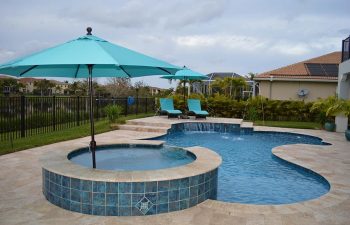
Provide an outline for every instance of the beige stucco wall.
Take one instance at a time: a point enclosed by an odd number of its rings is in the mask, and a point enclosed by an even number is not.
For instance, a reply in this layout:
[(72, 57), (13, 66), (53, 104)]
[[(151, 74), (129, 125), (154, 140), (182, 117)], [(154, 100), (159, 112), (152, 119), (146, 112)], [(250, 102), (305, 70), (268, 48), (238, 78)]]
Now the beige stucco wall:
[[(335, 95), (337, 86), (336, 82), (323, 82), (291, 81), (258, 81), (260, 84), (260, 95), (270, 99), (279, 100), (301, 100), (297, 94), (298, 90), (303, 89), (308, 89), (309, 93), (305, 99), (305, 101), (314, 101), (320, 98), (326, 98), (329, 96)], [(271, 89), (271, 94), (270, 92)]]

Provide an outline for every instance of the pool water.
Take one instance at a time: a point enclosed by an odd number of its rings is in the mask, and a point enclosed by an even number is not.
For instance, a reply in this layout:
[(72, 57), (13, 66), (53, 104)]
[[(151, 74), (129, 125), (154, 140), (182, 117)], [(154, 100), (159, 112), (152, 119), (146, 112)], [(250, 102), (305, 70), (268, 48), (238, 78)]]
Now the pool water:
[[(97, 147), (96, 156), (96, 168), (104, 170), (116, 170), (120, 171), (137, 170), (151, 170), (169, 168), (184, 165), (194, 161), (195, 157), (193, 154), (180, 148), (172, 147), (168, 146), (156, 147), (129, 146), (122, 146), (114, 145), (116, 146), (101, 147)], [(91, 153), (86, 149), (82, 149), (75, 153), (69, 155), (68, 158), (73, 162), (83, 166), (91, 168), (92, 166)]]
[(201, 146), (209, 148), (215, 151), (222, 156), (223, 162), (219, 170), (218, 194), (217, 199), (222, 201), (255, 204), (284, 204), (298, 202), (316, 198), (328, 192), (330, 188), (329, 183), (321, 176), (311, 171), (280, 159), (276, 157), (272, 154), (272, 148), (280, 145), (302, 143), (316, 145), (323, 145), (321, 139), (314, 137), (289, 133), (267, 132), (254, 132), (250, 134), (227, 133), (211, 132), (186, 131), (184, 132), (175, 132), (156, 139), (165, 140), (167, 144), (184, 147), (195, 146)]

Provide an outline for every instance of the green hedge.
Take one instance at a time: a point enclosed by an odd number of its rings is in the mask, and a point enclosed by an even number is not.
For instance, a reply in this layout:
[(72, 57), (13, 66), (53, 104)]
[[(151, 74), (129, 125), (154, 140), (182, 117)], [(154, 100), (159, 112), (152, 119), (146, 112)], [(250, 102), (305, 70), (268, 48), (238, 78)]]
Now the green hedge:
[[(241, 118), (252, 121), (261, 120), (284, 121), (294, 121), (317, 122), (321, 120), (319, 111), (310, 112), (313, 102), (296, 101), (288, 100), (284, 101), (278, 100), (270, 100), (260, 97), (252, 98), (245, 101), (241, 100), (242, 101), (234, 100), (222, 95), (216, 95), (212, 97), (205, 98), (203, 95), (191, 94), (190, 98), (200, 99), (202, 104), (202, 108), (208, 111), (211, 116), (233, 118)], [(175, 95), (171, 96), (174, 100), (175, 107), (183, 111), (187, 111), (187, 106), (184, 104), (183, 95)]]

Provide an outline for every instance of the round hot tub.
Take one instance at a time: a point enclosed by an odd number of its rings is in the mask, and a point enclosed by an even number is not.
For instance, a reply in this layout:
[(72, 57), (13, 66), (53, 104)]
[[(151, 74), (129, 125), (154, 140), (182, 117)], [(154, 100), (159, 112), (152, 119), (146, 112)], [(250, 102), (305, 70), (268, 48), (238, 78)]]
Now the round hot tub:
[(96, 153), (97, 169), (91, 169), (91, 156), (87, 148), (81, 147), (78, 142), (76, 146), (70, 146), (53, 154), (46, 155), (42, 158), (43, 168), (43, 193), (47, 200), (60, 207), (72, 211), (87, 214), (107, 216), (136, 216), (149, 215), (181, 210), (191, 207), (208, 199), (216, 199), (217, 191), (217, 182), (218, 168), (221, 163), (221, 157), (216, 153), (208, 149), (200, 147), (182, 148), (165, 146), (160, 142), (141, 141), (137, 143), (101, 144)]
[[(196, 157), (192, 153), (181, 148), (170, 146), (133, 145), (109, 145), (105, 146), (97, 147), (96, 152), (96, 168), (104, 170), (128, 171), (139, 170), (151, 170), (169, 168), (184, 165), (193, 162)], [(72, 152), (68, 155), (68, 159), (75, 163), (85, 167), (92, 167), (91, 153), (90, 153), (88, 148), (83, 148)]]

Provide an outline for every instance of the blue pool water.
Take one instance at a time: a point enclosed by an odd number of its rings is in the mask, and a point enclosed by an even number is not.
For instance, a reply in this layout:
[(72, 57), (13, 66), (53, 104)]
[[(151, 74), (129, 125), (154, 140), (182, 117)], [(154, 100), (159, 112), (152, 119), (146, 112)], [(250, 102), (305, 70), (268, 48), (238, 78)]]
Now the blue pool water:
[[(157, 147), (133, 146), (122, 146), (114, 145), (116, 146), (101, 147), (97, 147), (96, 156), (96, 169), (125, 171), (132, 170), (150, 170), (174, 167), (184, 165), (194, 161), (195, 157), (194, 155), (180, 148), (171, 147), (167, 146)], [(68, 158), (75, 163), (87, 167), (91, 168), (92, 166), (91, 153), (86, 149), (82, 149), (69, 155)]]
[(320, 145), (324, 143), (318, 138), (309, 136), (286, 133), (268, 132), (254, 132), (250, 134), (210, 132), (197, 132), (186, 131), (172, 133), (156, 139), (165, 140), (167, 144), (184, 147), (195, 146), (201, 146), (209, 148), (215, 151), (222, 156), (223, 162), (219, 170), (218, 194), (217, 199), (223, 201), (256, 204), (284, 204), (298, 202), (316, 198), (328, 192), (330, 187), (328, 182), (321, 176), (311, 171), (287, 162), (276, 157), (271, 152), (272, 148), (280, 145), (302, 143), (307, 144)]

